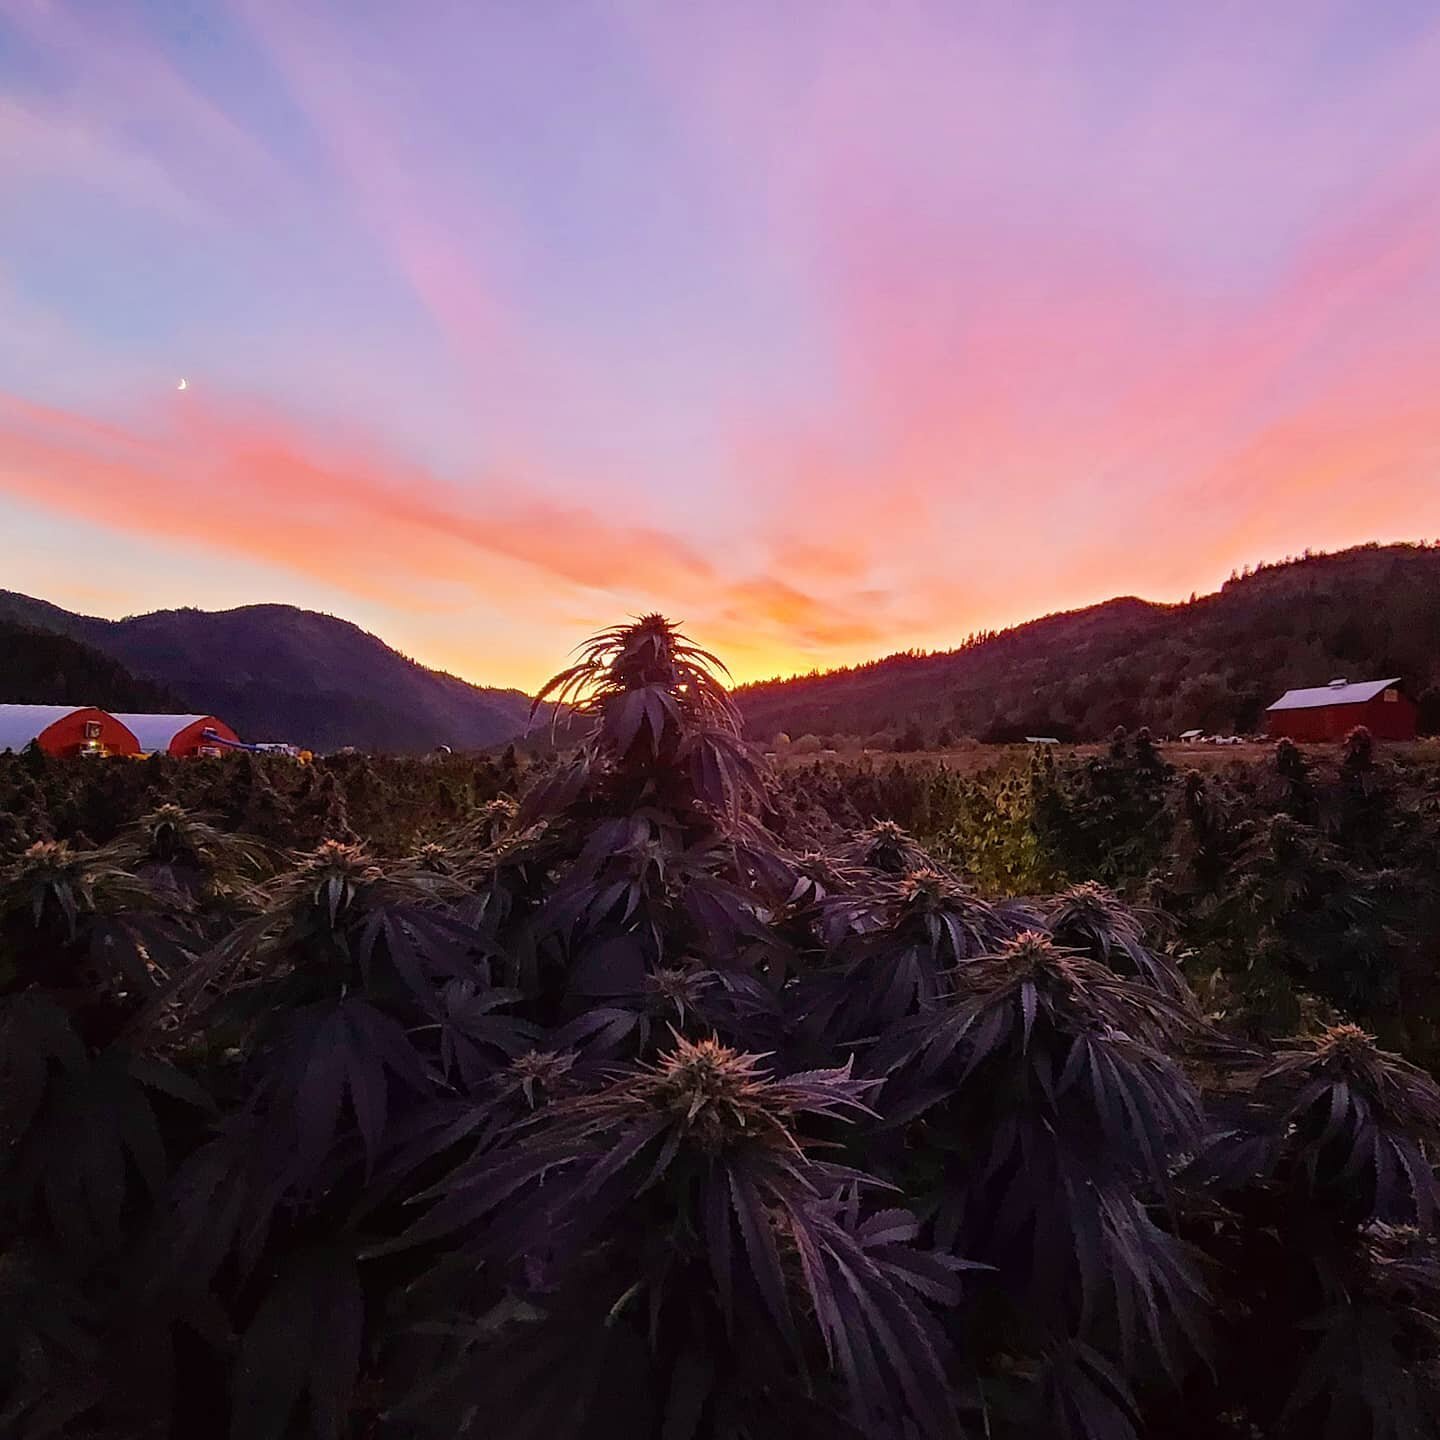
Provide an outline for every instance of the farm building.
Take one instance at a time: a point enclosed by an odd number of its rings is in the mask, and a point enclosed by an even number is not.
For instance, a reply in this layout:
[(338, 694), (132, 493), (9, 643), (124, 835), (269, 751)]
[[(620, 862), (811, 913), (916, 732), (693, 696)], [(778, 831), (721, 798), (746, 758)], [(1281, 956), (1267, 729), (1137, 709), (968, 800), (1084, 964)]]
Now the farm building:
[(22, 751), (34, 740), (46, 754), (59, 757), (78, 755), (135, 755), (139, 748), (135, 735), (113, 715), (94, 707), (57, 706), (28, 704), (0, 704), (0, 750)]
[(1354, 727), (1364, 724), (1377, 739), (1413, 740), (1417, 732), (1418, 706), (1403, 693), (1400, 677), (1358, 682), (1335, 678), (1327, 686), (1289, 690), (1267, 709), (1267, 734), (1273, 738), (1286, 737), (1298, 741), (1339, 741)]
[(207, 732), (232, 745), (239, 743), (237, 734), (224, 722), (212, 715), (185, 715), (120, 713), (115, 717), (133, 734), (140, 754), (161, 753), (179, 757), (222, 754), (227, 747), (216, 744), (208, 738)]

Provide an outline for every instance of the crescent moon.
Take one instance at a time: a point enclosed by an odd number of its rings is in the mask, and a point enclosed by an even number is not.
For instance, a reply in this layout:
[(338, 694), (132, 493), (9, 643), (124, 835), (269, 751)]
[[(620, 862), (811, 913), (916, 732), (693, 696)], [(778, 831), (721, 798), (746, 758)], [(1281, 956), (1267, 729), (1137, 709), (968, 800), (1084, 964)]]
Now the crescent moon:
[(185, 378), (181, 378), (176, 388), (181, 391), (188, 389), (188, 382)]

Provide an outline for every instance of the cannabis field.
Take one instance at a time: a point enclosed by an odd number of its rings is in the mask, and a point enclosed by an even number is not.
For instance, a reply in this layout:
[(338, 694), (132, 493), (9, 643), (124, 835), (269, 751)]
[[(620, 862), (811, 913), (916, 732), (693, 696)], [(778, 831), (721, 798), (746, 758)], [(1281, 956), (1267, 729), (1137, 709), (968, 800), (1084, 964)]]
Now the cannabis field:
[(1433, 1236), (1438, 1146), (1440, 770), (1384, 756), (1360, 733), (1326, 759), (1290, 747), (1206, 776), (1177, 772), (1140, 733), (1095, 755), (960, 776), (941, 767), (816, 763), (774, 774), (745, 742), (715, 659), (654, 616), (596, 637), (550, 689), (587, 738), (547, 758), (72, 763), (0, 756), (0, 1436), (125, 1440), (407, 1437), (931, 1437), (1399, 1437), (1440, 1435), (1440, 1266)]

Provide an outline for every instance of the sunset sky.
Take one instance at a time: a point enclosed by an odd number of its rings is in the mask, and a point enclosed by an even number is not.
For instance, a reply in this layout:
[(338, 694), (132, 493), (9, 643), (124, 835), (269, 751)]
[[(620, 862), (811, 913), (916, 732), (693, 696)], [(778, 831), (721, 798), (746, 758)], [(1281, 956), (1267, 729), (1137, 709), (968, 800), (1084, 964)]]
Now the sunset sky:
[(1314, 547), (1440, 535), (1440, 10), (1429, 0), (1181, 4), (1139, 0), (183, 0), (0, 0), (0, 584), (98, 615), (282, 600), (347, 616), (418, 658), (482, 682), (534, 687), (587, 631), (648, 608), (665, 609), (749, 678), (855, 660), (1125, 593), (1170, 600), (1217, 587), (1233, 567)]

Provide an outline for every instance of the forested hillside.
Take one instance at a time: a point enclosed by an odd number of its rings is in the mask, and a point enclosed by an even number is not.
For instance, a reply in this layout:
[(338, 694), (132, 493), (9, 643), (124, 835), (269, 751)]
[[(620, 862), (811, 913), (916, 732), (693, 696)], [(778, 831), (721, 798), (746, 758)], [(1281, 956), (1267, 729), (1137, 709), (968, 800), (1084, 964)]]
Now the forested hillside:
[(1032, 622), (999, 634), (979, 636), (957, 650), (926, 655), (904, 654), (842, 671), (746, 686), (736, 695), (754, 737), (917, 732), (928, 744), (950, 735), (1009, 740), (1036, 733), (1079, 739), (1101, 738), (1119, 724), (1170, 735), (1191, 727), (1245, 733), (1260, 727), (1264, 708), (1286, 688), (1323, 683), (1334, 677), (1403, 676), (1422, 707), (1422, 729), (1440, 730), (1440, 547), (1370, 546), (1286, 562), (1234, 577), (1217, 593), (1172, 606), (1125, 598)]
[[(1371, 546), (1282, 563), (1233, 577), (1218, 593), (1171, 606), (1127, 596), (972, 639), (951, 652), (897, 654), (859, 667), (741, 687), (736, 694), (751, 737), (850, 736), (935, 745), (965, 736), (1001, 741), (1042, 733), (1064, 739), (1099, 739), (1119, 725), (1172, 735), (1188, 728), (1249, 733), (1263, 726), (1263, 708), (1288, 687), (1323, 683), (1334, 677), (1402, 676), (1421, 706), (1422, 731), (1440, 731), (1440, 549), (1422, 545)], [(287, 606), (258, 605), (222, 612), (182, 609), (112, 621), (76, 615), (29, 597), (0, 592), (0, 619), (50, 633), (49, 646), (68, 635), (174, 696), (185, 708), (221, 714), (249, 738), (415, 752), (442, 744), (475, 749), (515, 737), (525, 726), (529, 700), (517, 691), (487, 689), (420, 666), (349, 622)], [(42, 666), (33, 698), (63, 702), (73, 697), (49, 694)]]
[(247, 740), (285, 740), (326, 749), (349, 745), (371, 750), (419, 752), (444, 744), (457, 748), (481, 748), (510, 739), (524, 727), (530, 704), (519, 691), (484, 688), (419, 665), (352, 623), (330, 616), (282, 605), (254, 605), (215, 613), (192, 608), (156, 612), (115, 621), (75, 614), (26, 596), (0, 591), (0, 618), (78, 639), (177, 695), (183, 709), (221, 715)]
[(88, 705), (119, 711), (179, 710), (179, 702), (162, 686), (131, 674), (125, 667), (93, 647), (68, 636), (0, 620), (0, 703)]

